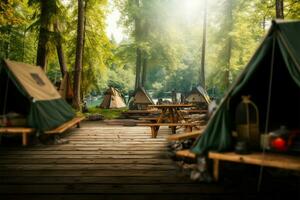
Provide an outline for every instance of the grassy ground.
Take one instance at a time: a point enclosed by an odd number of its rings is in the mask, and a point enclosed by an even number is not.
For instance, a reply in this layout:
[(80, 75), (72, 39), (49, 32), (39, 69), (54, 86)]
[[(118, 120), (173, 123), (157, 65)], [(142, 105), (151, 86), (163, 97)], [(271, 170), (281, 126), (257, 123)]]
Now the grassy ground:
[(127, 110), (127, 108), (119, 109), (104, 109), (93, 107), (91, 107), (87, 110), (90, 112), (86, 113), (87, 115), (92, 114), (100, 114), (104, 116), (104, 119), (115, 119), (120, 117), (122, 112)]
[(85, 116), (92, 114), (100, 114), (104, 116), (104, 119), (115, 119), (120, 117), (122, 112), (128, 110), (127, 108), (117, 109), (104, 109), (98, 108), (102, 101), (102, 98), (98, 98), (98, 99), (93, 101), (89, 101), (87, 102), (88, 112), (84, 114), (87, 115)]

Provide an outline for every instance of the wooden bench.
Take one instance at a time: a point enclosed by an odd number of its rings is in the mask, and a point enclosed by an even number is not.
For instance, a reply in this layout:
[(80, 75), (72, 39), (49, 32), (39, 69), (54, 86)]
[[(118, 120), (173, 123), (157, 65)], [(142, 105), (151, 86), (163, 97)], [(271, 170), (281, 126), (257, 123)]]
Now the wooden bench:
[[(0, 128), (0, 134), (22, 134), (22, 145), (25, 146), (28, 144), (28, 135), (36, 131), (35, 130), (34, 128), (20, 127), (2, 127), (4, 128)], [(1, 136), (0, 138), (0, 144), (1, 142)]]
[(149, 121), (153, 123), (156, 123), (158, 119), (158, 117), (140, 117), (139, 120), (144, 121)]
[(196, 159), (197, 155), (188, 149), (186, 149), (182, 150), (176, 151), (175, 155), (177, 156), (175, 157), (183, 157), (192, 159)]
[(71, 120), (70, 120), (59, 126), (54, 129), (47, 131), (43, 132), (46, 134), (53, 134), (62, 133), (68, 129), (74, 127), (76, 125), (78, 129), (80, 126), (80, 122), (86, 117), (76, 117)]
[[(159, 117), (140, 117), (139, 120), (147, 122), (148, 121), (153, 122), (151, 123), (156, 123), (158, 121)], [(188, 117), (184, 117), (184, 120), (189, 120), (192, 118)], [(166, 118), (167, 120), (169, 119), (167, 118)]]
[(237, 154), (233, 152), (220, 153), (216, 152), (209, 152), (208, 158), (213, 159), (213, 176), (215, 181), (219, 181), (219, 161), (221, 160), (239, 163), (249, 164), (261, 166), (272, 167), (291, 170), (296, 170), (300, 171), (300, 157), (298, 156), (285, 155), (281, 154), (271, 153), (266, 153), (264, 154), (260, 152), (250, 153), (252, 154), (243, 155)]
[(199, 130), (194, 131), (190, 132), (185, 132), (172, 135), (168, 136), (167, 139), (169, 141), (179, 141), (188, 139), (192, 138), (196, 138), (200, 136), (203, 132), (204, 127)]
[(187, 128), (191, 131), (192, 131), (192, 127), (196, 126), (198, 124), (192, 123), (140, 123), (136, 125), (141, 126), (149, 126), (151, 128), (151, 132), (152, 138), (156, 138), (157, 136), (158, 131), (160, 126), (168, 126), (172, 128), (172, 133), (175, 133), (176, 131), (176, 127), (179, 126), (183, 126)]

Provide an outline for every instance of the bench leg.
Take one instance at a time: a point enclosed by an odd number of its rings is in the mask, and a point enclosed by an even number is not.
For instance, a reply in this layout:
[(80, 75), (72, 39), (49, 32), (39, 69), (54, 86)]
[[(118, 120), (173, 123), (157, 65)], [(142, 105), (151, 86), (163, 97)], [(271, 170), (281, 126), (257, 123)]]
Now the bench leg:
[(213, 159), (213, 177), (215, 181), (218, 181), (219, 179), (219, 160), (217, 159)]
[(192, 128), (194, 127), (190, 126), (186, 126), (186, 130), (187, 128), (188, 132), (192, 132)]
[(28, 141), (26, 140), (28, 140), (27, 135), (28, 134), (23, 132), (22, 135), (22, 145), (25, 146), (26, 146)]
[(171, 128), (172, 134), (176, 134), (176, 126), (172, 126)]
[(80, 123), (79, 121), (76, 125), (76, 128), (80, 128)]
[(159, 127), (151, 126), (150, 129), (151, 127), (151, 132), (152, 138), (156, 138), (157, 136), (157, 132), (158, 134)]

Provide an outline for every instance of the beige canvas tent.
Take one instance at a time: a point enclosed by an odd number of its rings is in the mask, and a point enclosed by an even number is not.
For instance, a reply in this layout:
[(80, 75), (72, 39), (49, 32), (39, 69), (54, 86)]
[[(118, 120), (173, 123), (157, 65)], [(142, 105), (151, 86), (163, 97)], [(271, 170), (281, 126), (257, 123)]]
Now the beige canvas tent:
[(154, 103), (149, 95), (143, 87), (138, 87), (133, 94), (133, 96), (131, 100), (130, 101), (130, 109), (147, 109), (148, 104), (149, 105), (153, 105)]
[(206, 91), (203, 87), (199, 86), (198, 87), (194, 87), (186, 98), (185, 100), (190, 103), (196, 104), (200, 106), (201, 107), (207, 107), (210, 102), (210, 99)]
[(103, 100), (101, 104), (100, 103), (100, 108), (107, 108), (105, 109), (114, 108), (122, 108), (126, 107), (126, 105), (123, 99), (118, 90), (112, 87), (110, 87), (105, 91)]
[(39, 67), (24, 63), (8, 60), (4, 60), (0, 65), (0, 106), (1, 114), (5, 115), (11, 112), (20, 114), (26, 118), (26, 124), (23, 125), (34, 128), (40, 131), (50, 130), (72, 119), (75, 115), (73, 110), (61, 96), (48, 78), (43, 70)]
[(65, 74), (62, 80), (61, 81), (59, 88), (59, 92), (63, 99), (68, 100), (66, 101), (71, 102), (73, 98), (73, 92), (71, 86), (71, 82), (69, 73), (65, 73)]

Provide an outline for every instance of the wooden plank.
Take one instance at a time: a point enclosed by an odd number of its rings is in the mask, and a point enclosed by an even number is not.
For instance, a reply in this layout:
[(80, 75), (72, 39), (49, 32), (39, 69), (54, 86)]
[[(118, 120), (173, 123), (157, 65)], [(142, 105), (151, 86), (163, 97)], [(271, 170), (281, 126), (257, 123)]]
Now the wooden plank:
[(147, 164), (133, 164), (129, 163), (129, 164), (124, 163), (120, 164), (113, 164), (109, 163), (99, 164), (89, 164), (91, 163), (85, 164), (82, 163), (78, 164), (69, 163), (67, 164), (0, 164), (0, 169), (3, 170), (70, 170), (71, 171), (76, 170), (111, 170), (109, 169), (116, 170), (173, 170), (177, 169), (177, 166), (168, 164), (164, 165), (164, 164), (159, 165)]
[(264, 154), (260, 152), (250, 153), (252, 154), (243, 155), (237, 154), (233, 152), (220, 153), (214, 152), (209, 152), (209, 158), (214, 159), (228, 161), (240, 163), (250, 164), (262, 166), (273, 167), (284, 169), (293, 170), (300, 170), (300, 157), (298, 156), (293, 156), (275, 153), (266, 153)]
[[(109, 149), (110, 146), (113, 146), (112, 149), (128, 149), (138, 149), (142, 150), (145, 148), (151, 148), (158, 149), (162, 148), (162, 149), (166, 148), (166, 144), (165, 142), (153, 143), (155, 142), (147, 143), (119, 143), (115, 143), (115, 146), (113, 142), (103, 143), (88, 143), (88, 145), (85, 144), (81, 142), (82, 143), (73, 143), (69, 142), (68, 144), (64, 144), (54, 145), (51, 148), (51, 145), (47, 145), (43, 146), (44, 145), (24, 149), (24, 151), (35, 151), (41, 150), (41, 148), (44, 150), (71, 150), (73, 149), (77, 151), (79, 147), (83, 150), (86, 148), (93, 148), (96, 150), (103, 148), (105, 151), (105, 149)], [(0, 147), (0, 152), (9, 151), (13, 151), (22, 150), (21, 147), (17, 148), (5, 147), (1, 148)]]
[(0, 151), (0, 155), (43, 155), (102, 155), (106, 154), (115, 155), (126, 155), (153, 154), (157, 154), (161, 153), (161, 150), (143, 151), (123, 151), (125, 150), (117, 151), (107, 151), (103, 152), (97, 151), (70, 151), (66, 150), (64, 151), (60, 151), (52, 150), (54, 151), (48, 150), (50, 151), (37, 151), (39, 152), (33, 151), (17, 151), (9, 152), (11, 151), (5, 152)]
[(198, 124), (194, 123), (139, 123), (136, 125), (141, 126), (194, 126), (195, 124), (195, 126)]
[(22, 127), (1, 127), (0, 129), (0, 133), (30, 133), (35, 131), (35, 129), (34, 128)]
[(121, 159), (104, 159), (106, 158), (98, 159), (94, 159), (84, 158), (80, 159), (70, 158), (63, 159), (57, 158), (34, 158), (30, 159), (24, 158), (6, 158), (4, 159), (0, 159), (0, 163), (3, 164), (33, 164), (31, 165), (38, 164), (108, 164), (106, 163), (113, 164), (142, 164), (163, 165), (168, 165), (166, 164), (172, 165), (174, 164), (172, 160), (168, 159), (164, 159), (156, 158), (158, 159), (149, 158), (141, 159), (137, 158)]
[(169, 141), (176, 141), (185, 140), (191, 138), (196, 138), (200, 136), (203, 132), (203, 130), (196, 130), (198, 131), (187, 132), (179, 133), (168, 136), (167, 139)]
[(16, 190), (14, 185), (0, 185), (0, 192), (4, 194), (30, 194), (34, 193), (39, 194), (85, 194), (91, 193), (96, 194), (102, 194), (104, 193), (109, 194), (113, 193), (124, 194), (129, 194), (136, 193), (134, 194), (149, 193), (153, 194), (157, 193), (159, 194), (164, 193), (168, 194), (170, 193), (174, 194), (183, 193), (194, 193), (209, 194), (213, 192), (218, 193), (231, 193), (229, 189), (225, 190), (224, 188), (215, 186), (213, 188), (210, 184), (204, 185), (204, 184), (200, 187), (196, 184), (183, 184), (177, 183), (179, 184), (129, 184), (117, 184), (119, 185), (111, 184), (74, 184), (70, 185), (62, 184), (47, 185), (41, 184), (36, 184), (18, 185), (18, 189)]
[(97, 177), (112, 177), (110, 176), (119, 177), (138, 177), (142, 176), (142, 177), (146, 176), (150, 177), (161, 176), (175, 176), (179, 173), (178, 172), (174, 170), (128, 170), (114, 170), (113, 168), (109, 170), (0, 170), (0, 180), (2, 176), (8, 177), (6, 176), (13, 177), (31, 176), (52, 177), (63, 177), (68, 176), (66, 177), (73, 176), (78, 177), (82, 176)]
[[(28, 144), (28, 135), (34, 132), (35, 130), (36, 129), (25, 127), (1, 127), (0, 130), (0, 134), (21, 134), (22, 138), (22, 145), (25, 146)], [(1, 139), (0, 141), (1, 143)]]
[[(227, 194), (219, 193), (221, 194), (214, 193), (212, 198), (212, 194), (191, 194), (187, 193), (167, 194), (169, 193), (163, 194), (154, 194), (150, 193), (144, 194), (143, 193), (137, 194), (123, 194), (113, 193), (111, 194), (50, 194), (52, 195), (46, 194), (24, 194), (20, 195), (16, 194), (11, 194), (1, 195), (2, 199), (23, 200), (54, 200), (52, 199), (59, 200), (100, 200), (98, 199), (113, 200), (127, 199), (134, 200), (151, 200), (155, 199), (172, 200), (189, 200), (193, 199), (210, 200), (214, 199), (215, 200), (231, 200), (250, 199), (254, 199), (254, 195), (249, 194), (249, 195), (243, 194), (245, 195), (237, 194)], [(277, 197), (269, 194), (270, 195), (265, 195), (266, 199), (268, 198)], [(260, 197), (262, 196), (264, 195), (260, 195)]]
[(43, 132), (46, 134), (50, 134), (61, 133), (74, 126), (77, 124), (78, 125), (81, 121), (85, 119), (85, 117), (76, 117), (71, 120), (63, 124), (52, 130), (47, 131)]
[(185, 176), (181, 176), (177, 175), (178, 176), (159, 176), (151, 177), (147, 176), (135, 177), (126, 176), (122, 177), (117, 177), (113, 176), (109, 177), (105, 176), (106, 177), (91, 177), (87, 176), (75, 177), (55, 177), (57, 176), (51, 177), (44, 177), (36, 176), (26, 177), (28, 176), (22, 177), (11, 177), (9, 176), (5, 177), (1, 177), (0, 184), (64, 184), (81, 183), (85, 183), (89, 184), (93, 183), (100, 184), (157, 184), (161, 183), (165, 184), (180, 183), (193, 183), (189, 178)]
[[(30, 155), (22, 155), (22, 158), (28, 158), (26, 159), (37, 158), (56, 158), (65, 159), (69, 158), (80, 159), (86, 158), (91, 159), (100, 159), (104, 158), (109, 159), (126, 159), (135, 158), (139, 159), (148, 158), (155, 158), (153, 159), (159, 158), (163, 158), (168, 159), (168, 156), (166, 152), (159, 154), (137, 154), (139, 155), (125, 154), (122, 155), (118, 154), (109, 154), (89, 155), (83, 155), (79, 153), (80, 154), (74, 155), (43, 155), (45, 154), (39, 155), (34, 154)], [(4, 155), (0, 157), (0, 159), (13, 158), (20, 158), (20, 155), (10, 154), (12, 155)]]
[(176, 151), (176, 156), (179, 157), (184, 157), (194, 159), (196, 159), (196, 154), (195, 154), (189, 150), (179, 150), (181, 151)]

